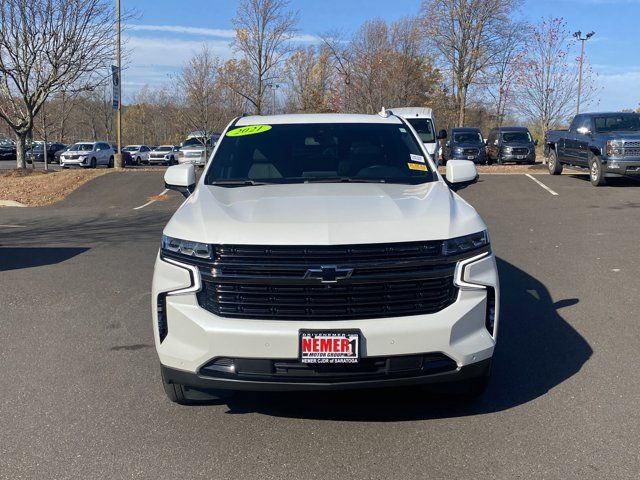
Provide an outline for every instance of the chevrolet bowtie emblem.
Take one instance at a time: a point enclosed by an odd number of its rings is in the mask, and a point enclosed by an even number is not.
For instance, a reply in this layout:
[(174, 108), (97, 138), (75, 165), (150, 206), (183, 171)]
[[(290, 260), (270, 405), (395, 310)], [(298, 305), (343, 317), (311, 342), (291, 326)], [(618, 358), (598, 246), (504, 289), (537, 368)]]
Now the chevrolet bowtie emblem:
[(335, 265), (329, 265), (318, 268), (307, 269), (304, 278), (315, 279), (319, 280), (323, 283), (335, 283), (341, 280), (350, 278), (354, 270), (353, 268), (340, 268)]

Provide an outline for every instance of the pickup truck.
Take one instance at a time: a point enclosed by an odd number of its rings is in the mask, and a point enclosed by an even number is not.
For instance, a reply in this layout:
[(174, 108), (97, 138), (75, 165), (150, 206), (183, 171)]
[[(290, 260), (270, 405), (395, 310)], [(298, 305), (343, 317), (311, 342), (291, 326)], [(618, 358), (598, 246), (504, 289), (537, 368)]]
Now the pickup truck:
[(548, 161), (549, 174), (556, 175), (561, 173), (564, 165), (589, 169), (591, 183), (595, 186), (605, 185), (607, 177), (634, 175), (640, 175), (640, 114), (634, 113), (617, 112), (613, 113), (586, 113), (576, 115), (567, 130), (550, 130), (545, 133), (544, 153)]

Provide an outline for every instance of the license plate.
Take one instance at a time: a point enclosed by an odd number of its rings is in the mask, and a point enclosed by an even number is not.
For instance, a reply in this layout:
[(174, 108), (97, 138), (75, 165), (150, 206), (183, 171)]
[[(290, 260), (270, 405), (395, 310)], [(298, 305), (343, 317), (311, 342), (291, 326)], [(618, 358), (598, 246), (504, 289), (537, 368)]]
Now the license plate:
[(524, 157), (524, 155), (516, 155), (516, 158), (519, 159), (523, 159)]
[(472, 155), (468, 156), (467, 157), (468, 160), (473, 160), (475, 157)]
[(300, 359), (302, 363), (332, 364), (343, 363), (358, 363), (360, 354), (360, 336), (358, 332), (332, 332), (304, 331), (300, 333)]

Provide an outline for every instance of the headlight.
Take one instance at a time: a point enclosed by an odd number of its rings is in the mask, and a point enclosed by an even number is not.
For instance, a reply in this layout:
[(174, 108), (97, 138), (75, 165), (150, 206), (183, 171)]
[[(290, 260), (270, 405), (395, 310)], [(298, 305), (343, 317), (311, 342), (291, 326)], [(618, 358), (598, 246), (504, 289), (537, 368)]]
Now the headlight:
[(169, 252), (199, 258), (203, 258), (210, 259), (212, 250), (210, 245), (202, 243), (184, 240), (179, 239), (163, 235), (161, 245), (161, 249)]
[(622, 141), (620, 140), (608, 140), (607, 143), (607, 147), (621, 147), (622, 145)]
[(512, 151), (512, 147), (508, 147), (508, 146), (504, 148), (505, 153), (511, 153)]
[(457, 147), (454, 149), (454, 153), (458, 154), (462, 154), (463, 152), (463, 148)]
[(489, 239), (487, 231), (483, 231), (473, 234), (446, 240), (443, 243), (443, 255), (457, 255), (489, 245)]

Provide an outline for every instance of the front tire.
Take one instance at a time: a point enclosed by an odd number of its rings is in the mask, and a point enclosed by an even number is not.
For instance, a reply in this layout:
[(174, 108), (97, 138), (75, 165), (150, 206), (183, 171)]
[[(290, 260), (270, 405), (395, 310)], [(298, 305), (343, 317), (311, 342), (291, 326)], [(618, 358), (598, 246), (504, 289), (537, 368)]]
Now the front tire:
[(97, 167), (97, 163), (96, 158), (92, 158), (90, 162), (90, 168), (95, 169)]
[(599, 157), (589, 153), (590, 179), (592, 186), (602, 186), (606, 185), (606, 179), (603, 167)]
[[(113, 168), (114, 166), (114, 156), (110, 157), (108, 163), (107, 168)], [(123, 164), (124, 166), (124, 163)]]
[(562, 173), (563, 168), (562, 164), (558, 161), (557, 154), (555, 150), (551, 150), (549, 153), (548, 162), (548, 170), (551, 175), (558, 175)]

